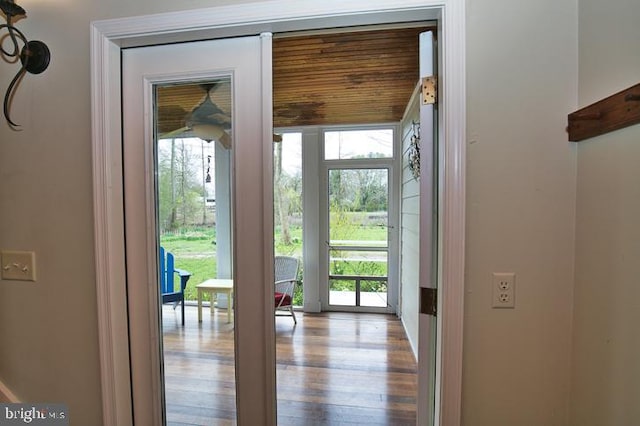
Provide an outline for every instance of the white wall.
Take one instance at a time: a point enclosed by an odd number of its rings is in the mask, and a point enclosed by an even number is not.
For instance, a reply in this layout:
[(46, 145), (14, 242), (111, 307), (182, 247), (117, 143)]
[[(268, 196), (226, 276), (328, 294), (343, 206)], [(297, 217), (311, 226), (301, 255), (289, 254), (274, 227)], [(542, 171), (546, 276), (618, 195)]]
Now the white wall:
[[(467, 229), (463, 372), (463, 424), (471, 426), (539, 426), (566, 425), (568, 421), (570, 370), (576, 168), (575, 145), (567, 142), (566, 117), (577, 105), (577, 1), (540, 0), (536, 1), (468, 0), (467, 5), (467, 162)], [(491, 309), (491, 272), (514, 272), (516, 276), (516, 309)]]
[[(576, 269), (572, 382), (571, 425), (578, 426), (612, 425), (619, 426), (640, 424), (640, 341), (637, 330), (640, 323), (640, 183), (640, 124), (580, 142), (578, 146), (577, 216), (576, 237)], [(640, 82), (640, 3), (635, 0), (616, 0), (605, 2), (597, 0), (580, 0), (579, 31), (579, 106), (585, 106)]]
[(418, 341), (419, 293), (419, 252), (420, 248), (419, 233), (420, 229), (419, 222), (420, 205), (419, 182), (415, 180), (408, 164), (408, 151), (413, 133), (413, 122), (419, 123), (419, 97), (415, 94), (408, 106), (400, 126), (402, 146), (401, 152), (402, 156), (401, 202), (400, 212), (401, 222), (400, 251), (401, 255), (400, 264), (400, 300), (401, 318), (414, 353), (417, 359)]

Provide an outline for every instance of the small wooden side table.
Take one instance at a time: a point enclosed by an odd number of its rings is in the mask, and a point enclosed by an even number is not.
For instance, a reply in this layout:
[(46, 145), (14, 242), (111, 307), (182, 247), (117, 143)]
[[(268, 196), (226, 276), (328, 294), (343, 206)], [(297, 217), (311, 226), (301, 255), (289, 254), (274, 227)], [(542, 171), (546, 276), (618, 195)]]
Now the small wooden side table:
[(210, 307), (212, 314), (214, 310), (214, 300), (216, 293), (223, 293), (227, 295), (227, 323), (231, 323), (231, 313), (233, 305), (233, 279), (209, 279), (200, 284), (196, 285), (197, 292), (198, 312), (198, 323), (202, 322), (202, 302), (204, 293), (209, 293), (211, 297), (211, 305)]

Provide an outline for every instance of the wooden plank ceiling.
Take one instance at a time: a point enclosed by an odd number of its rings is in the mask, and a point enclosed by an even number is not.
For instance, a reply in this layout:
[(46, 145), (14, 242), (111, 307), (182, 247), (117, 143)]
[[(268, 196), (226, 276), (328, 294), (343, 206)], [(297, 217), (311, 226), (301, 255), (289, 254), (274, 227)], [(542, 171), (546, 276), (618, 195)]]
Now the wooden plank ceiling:
[[(337, 125), (399, 122), (418, 80), (418, 33), (425, 31), (423, 27), (309, 35), (275, 38), (273, 42), (273, 63), (274, 127), (289, 127), (311, 125)], [(193, 85), (175, 85), (159, 88), (157, 100), (158, 112), (158, 130), (161, 134), (185, 127), (187, 115), (206, 98), (206, 86)], [(230, 89), (227, 82), (218, 82), (209, 91), (211, 99), (225, 114), (230, 112)]]
[(287, 38), (275, 38), (273, 49), (274, 126), (281, 127), (308, 125), (333, 125), (399, 122), (418, 80), (418, 35), (424, 28), (402, 29), (315, 35)]

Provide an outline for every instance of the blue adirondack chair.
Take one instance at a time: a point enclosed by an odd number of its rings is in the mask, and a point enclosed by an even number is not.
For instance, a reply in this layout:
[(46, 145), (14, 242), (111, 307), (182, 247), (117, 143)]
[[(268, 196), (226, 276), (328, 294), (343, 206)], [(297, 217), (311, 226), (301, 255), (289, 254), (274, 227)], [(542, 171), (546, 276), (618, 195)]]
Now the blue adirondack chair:
[[(160, 246), (159, 267), (160, 285), (162, 304), (174, 302), (174, 310), (179, 302), (182, 306), (181, 318), (183, 326), (185, 322), (184, 299), (184, 291), (191, 274), (190, 272), (175, 268), (174, 263), (174, 255), (166, 250)], [(179, 287), (176, 289), (176, 274), (179, 278)]]

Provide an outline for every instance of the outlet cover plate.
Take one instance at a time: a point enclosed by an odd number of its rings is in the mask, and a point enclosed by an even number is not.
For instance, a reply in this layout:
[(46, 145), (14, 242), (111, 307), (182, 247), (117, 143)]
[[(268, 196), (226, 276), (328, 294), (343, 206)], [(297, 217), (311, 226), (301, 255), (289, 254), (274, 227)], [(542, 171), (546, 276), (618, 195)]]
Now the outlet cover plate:
[(515, 273), (492, 273), (492, 308), (511, 308), (511, 309), (515, 308)]
[(36, 281), (35, 258), (35, 253), (31, 251), (12, 251), (6, 250), (1, 252), (1, 278), (4, 280)]

